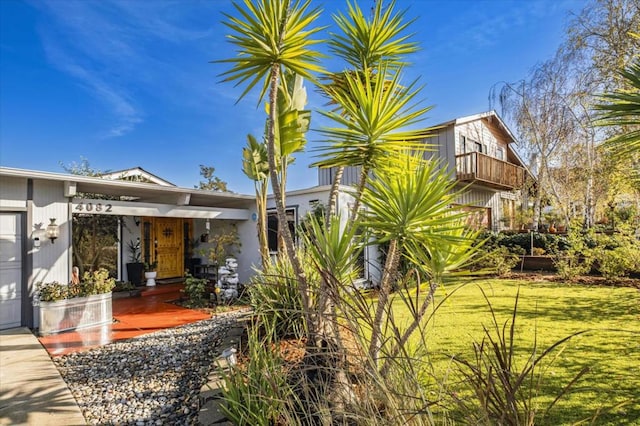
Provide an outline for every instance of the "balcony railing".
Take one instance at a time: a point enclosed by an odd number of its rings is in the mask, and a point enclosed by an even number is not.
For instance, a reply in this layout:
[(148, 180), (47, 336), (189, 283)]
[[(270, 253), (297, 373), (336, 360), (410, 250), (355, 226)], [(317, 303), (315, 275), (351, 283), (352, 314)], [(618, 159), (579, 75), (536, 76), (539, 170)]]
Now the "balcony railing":
[(525, 174), (524, 168), (518, 166), (508, 162), (494, 158), (478, 152), (472, 152), (456, 156), (456, 172), (458, 180), (466, 182), (475, 182), (498, 189), (508, 190), (521, 188), (524, 184)]

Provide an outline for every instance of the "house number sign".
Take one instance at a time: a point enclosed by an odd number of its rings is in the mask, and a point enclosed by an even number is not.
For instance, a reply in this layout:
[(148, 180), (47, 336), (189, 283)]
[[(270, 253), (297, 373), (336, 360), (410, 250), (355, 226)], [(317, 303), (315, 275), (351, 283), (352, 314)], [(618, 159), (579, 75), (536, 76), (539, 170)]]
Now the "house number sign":
[(81, 200), (75, 203), (74, 210), (78, 212), (97, 213), (111, 213), (114, 206), (110, 203), (90, 202), (83, 200)]

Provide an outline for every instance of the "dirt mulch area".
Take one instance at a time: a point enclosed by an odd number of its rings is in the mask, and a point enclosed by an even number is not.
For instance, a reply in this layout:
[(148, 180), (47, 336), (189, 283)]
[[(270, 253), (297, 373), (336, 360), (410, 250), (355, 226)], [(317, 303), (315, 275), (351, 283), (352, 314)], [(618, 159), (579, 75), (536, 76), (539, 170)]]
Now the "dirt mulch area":
[(589, 286), (627, 287), (640, 289), (640, 278), (622, 278), (615, 280), (607, 279), (601, 276), (587, 275), (579, 276), (570, 281), (568, 281), (553, 273), (515, 272), (503, 278), (510, 278), (524, 280), (534, 282), (548, 282), (574, 284)]

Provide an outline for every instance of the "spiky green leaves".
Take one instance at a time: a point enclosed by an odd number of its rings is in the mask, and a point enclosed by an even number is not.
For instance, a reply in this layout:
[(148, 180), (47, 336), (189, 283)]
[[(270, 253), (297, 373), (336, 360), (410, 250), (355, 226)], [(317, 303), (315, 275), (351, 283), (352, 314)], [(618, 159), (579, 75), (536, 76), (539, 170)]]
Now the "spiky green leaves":
[(373, 73), (343, 73), (344, 87), (328, 90), (333, 102), (340, 107), (338, 111), (320, 112), (335, 123), (336, 127), (323, 127), (320, 132), (327, 140), (327, 144), (318, 149), (321, 160), (313, 165), (323, 167), (362, 165), (366, 163), (376, 166), (376, 161), (390, 153), (409, 149), (424, 150), (426, 146), (422, 140), (429, 135), (426, 130), (410, 130), (409, 127), (421, 121), (430, 107), (419, 107), (414, 99), (420, 90), (415, 81), (406, 87), (401, 84), (401, 71), (391, 73), (387, 65), (383, 64)]
[(362, 195), (362, 202), (366, 209), (363, 213), (363, 225), (376, 230), (377, 242), (381, 243), (396, 239), (404, 244), (411, 241), (436, 247), (441, 242), (454, 244), (463, 241), (462, 234), (453, 231), (463, 227), (462, 221), (467, 215), (452, 208), (459, 194), (455, 189), (455, 182), (444, 169), (440, 169), (438, 163), (431, 161), (424, 161), (414, 155), (400, 154), (401, 160), (376, 174), (376, 179), (372, 179)]
[(595, 105), (595, 109), (603, 112), (600, 119), (599, 125), (604, 126), (618, 126), (627, 127), (627, 131), (606, 141), (605, 146), (613, 151), (617, 155), (621, 157), (633, 153), (640, 153), (640, 60), (626, 70), (620, 71), (622, 76), (631, 89), (629, 90), (619, 90), (615, 92), (603, 95), (602, 99), (606, 104)]
[(338, 13), (334, 18), (337, 25), (342, 30), (342, 34), (332, 34), (329, 44), (331, 52), (345, 60), (349, 65), (358, 70), (364, 70), (377, 67), (380, 62), (385, 61), (395, 65), (403, 65), (402, 57), (418, 50), (418, 44), (409, 40), (413, 34), (403, 34), (413, 21), (403, 22), (405, 12), (394, 13), (395, 0), (383, 10), (383, 1), (376, 1), (371, 19), (367, 19), (358, 5), (348, 1), (348, 15)]
[(233, 4), (238, 13), (238, 17), (227, 14), (224, 23), (232, 32), (226, 37), (237, 47), (237, 56), (220, 62), (232, 64), (232, 68), (222, 74), (225, 82), (236, 81), (236, 86), (247, 85), (239, 98), (240, 100), (261, 81), (262, 86), (258, 101), (259, 104), (268, 90), (271, 67), (278, 66), (281, 70), (287, 69), (309, 79), (313, 79), (312, 73), (322, 71), (318, 63), (322, 55), (311, 48), (321, 40), (311, 40), (311, 36), (323, 29), (320, 27), (310, 28), (320, 14), (320, 9), (309, 10), (310, 1), (274, 0), (244, 0), (242, 5), (234, 2)]

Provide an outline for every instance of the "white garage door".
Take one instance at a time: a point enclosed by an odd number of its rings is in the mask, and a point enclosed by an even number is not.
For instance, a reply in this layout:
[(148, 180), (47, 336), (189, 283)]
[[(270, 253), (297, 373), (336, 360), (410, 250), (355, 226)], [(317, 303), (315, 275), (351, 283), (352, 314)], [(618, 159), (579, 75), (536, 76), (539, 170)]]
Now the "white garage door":
[(20, 214), (14, 213), (0, 213), (0, 329), (4, 329), (21, 326), (21, 290), (22, 276), (21, 241), (22, 241), (20, 221)]

